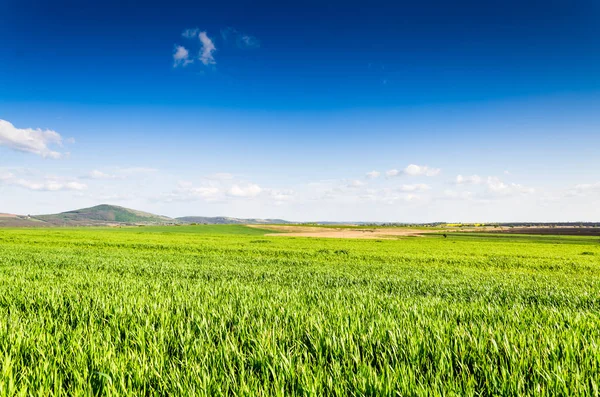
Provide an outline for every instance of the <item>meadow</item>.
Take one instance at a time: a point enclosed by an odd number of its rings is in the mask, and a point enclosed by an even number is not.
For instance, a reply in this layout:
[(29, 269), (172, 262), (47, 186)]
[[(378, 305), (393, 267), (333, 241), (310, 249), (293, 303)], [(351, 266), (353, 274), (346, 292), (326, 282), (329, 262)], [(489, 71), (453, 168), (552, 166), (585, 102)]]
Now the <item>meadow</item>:
[(300, 396), (325, 395), (385, 396), (600, 395), (600, 242), (597, 237), (503, 236), (456, 234), (377, 240), (318, 239), (264, 235), (266, 231), (242, 226), (185, 226), (169, 227), (50, 229), (0, 229), (0, 396), (27, 395), (179, 395)]

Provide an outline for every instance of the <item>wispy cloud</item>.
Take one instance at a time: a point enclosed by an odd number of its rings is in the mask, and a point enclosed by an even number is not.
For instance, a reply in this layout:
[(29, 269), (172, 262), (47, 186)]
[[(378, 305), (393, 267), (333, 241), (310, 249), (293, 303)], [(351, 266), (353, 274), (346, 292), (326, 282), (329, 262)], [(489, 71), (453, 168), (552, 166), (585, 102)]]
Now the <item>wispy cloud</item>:
[(411, 164), (404, 169), (404, 173), (411, 176), (425, 176), (430, 177), (437, 176), (442, 170), (438, 168), (432, 168), (428, 166), (422, 166)]
[(242, 186), (236, 184), (227, 189), (227, 195), (235, 197), (255, 197), (259, 195), (262, 191), (261, 187), (255, 184), (249, 184)]
[(221, 35), (224, 42), (229, 43), (234, 43), (238, 48), (245, 49), (255, 49), (260, 48), (261, 43), (259, 39), (254, 36), (247, 34), (243, 33), (232, 27), (228, 27), (221, 30)]
[(0, 175), (0, 182), (6, 185), (16, 186), (30, 190), (37, 191), (61, 191), (68, 190), (79, 191), (87, 189), (87, 185), (79, 182), (53, 176), (47, 176), (33, 180), (20, 177), (10, 172), (2, 172)]
[(216, 48), (212, 40), (208, 37), (207, 33), (203, 31), (199, 33), (199, 39), (202, 44), (200, 51), (200, 55), (199, 59), (204, 65), (217, 64), (214, 58), (213, 53), (216, 49)]
[[(518, 183), (508, 183), (495, 176), (489, 176), (485, 178), (475, 175), (468, 176), (458, 175), (455, 179), (455, 185), (481, 185), (485, 187), (485, 192), (479, 194), (480, 197), (490, 198), (499, 197), (504, 197), (518, 195), (527, 195), (535, 193), (535, 189)], [(471, 193), (471, 197), (476, 197), (477, 195)]]
[(403, 192), (420, 192), (430, 190), (431, 188), (429, 185), (425, 184), (405, 184), (400, 187), (399, 190)]
[(385, 172), (387, 177), (394, 177), (402, 175), (415, 176), (425, 176), (430, 177), (437, 176), (442, 170), (438, 168), (432, 168), (428, 166), (421, 166), (413, 164), (410, 164), (402, 170), (395, 169), (391, 169)]
[(374, 171), (367, 172), (366, 175), (367, 178), (372, 179), (378, 178), (381, 174), (380, 172), (373, 170)]
[(457, 175), (456, 180), (455, 178), (455, 183), (459, 185), (468, 184), (479, 184), (483, 183), (484, 179), (478, 175), (465, 176), (461, 175)]
[(15, 127), (13, 124), (5, 120), (0, 119), (0, 145), (16, 151), (35, 154), (45, 158), (59, 159), (67, 154), (51, 149), (51, 146), (62, 146), (63, 139), (58, 132), (51, 130), (34, 129), (28, 128), (23, 129)]
[(159, 170), (154, 168), (144, 167), (112, 167), (104, 171), (96, 169), (91, 171), (85, 175), (84, 175), (79, 178), (86, 179), (102, 179), (106, 180), (111, 179), (126, 179), (126, 178), (143, 176), (155, 173)]
[(197, 38), (200, 32), (200, 29), (196, 28), (191, 28), (193, 29), (187, 29), (182, 32), (182, 37), (190, 39), (195, 38)]

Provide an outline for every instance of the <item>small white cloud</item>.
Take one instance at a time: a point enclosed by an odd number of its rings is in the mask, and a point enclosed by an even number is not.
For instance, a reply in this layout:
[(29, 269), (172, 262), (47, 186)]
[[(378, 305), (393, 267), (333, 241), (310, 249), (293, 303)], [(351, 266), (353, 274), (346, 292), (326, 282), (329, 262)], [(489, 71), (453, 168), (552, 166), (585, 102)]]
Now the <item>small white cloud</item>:
[(402, 170), (392, 169), (387, 171), (386, 174), (387, 177), (394, 177), (402, 175), (417, 176), (425, 176), (430, 177), (437, 176), (442, 170), (438, 168), (431, 168), (427, 166), (421, 166), (413, 164), (410, 164)]
[(259, 186), (255, 184), (251, 184), (242, 186), (235, 184), (228, 189), (227, 194), (234, 197), (245, 197), (249, 198), (258, 196), (262, 191), (262, 190)]
[(459, 185), (464, 184), (473, 184), (477, 185), (483, 183), (484, 179), (477, 175), (473, 175), (469, 176), (458, 175), (456, 178), (455, 183)]
[(427, 166), (421, 166), (413, 164), (410, 164), (402, 171), (406, 174), (412, 176), (426, 176), (430, 177), (437, 176), (442, 170), (438, 168), (431, 168)]
[(113, 179), (117, 178), (117, 176), (112, 174), (109, 174), (98, 170), (94, 170), (89, 173), (88, 173), (87, 177), (91, 179)]
[(374, 179), (379, 177), (382, 174), (379, 172), (374, 170), (370, 172), (368, 172), (366, 173), (366, 177), (370, 179)]
[(189, 52), (185, 47), (177, 45), (175, 48), (173, 55), (174, 64), (173, 65), (174, 67), (181, 66), (185, 66), (191, 63), (193, 63), (193, 60), (189, 58)]
[(202, 46), (200, 50), (200, 54), (199, 58), (201, 62), (205, 65), (216, 64), (213, 54), (216, 48), (212, 40), (208, 37), (207, 33), (203, 31), (199, 33), (199, 39), (202, 44)]
[(420, 192), (430, 190), (431, 188), (429, 185), (425, 184), (409, 184), (405, 185), (402, 185), (399, 189), (400, 191), (405, 192)]
[(57, 159), (65, 156), (65, 153), (61, 153), (51, 149), (50, 146), (62, 146), (62, 138), (60, 134), (52, 130), (33, 129), (29, 128), (23, 129), (17, 128), (8, 121), (0, 119), (0, 146), (4, 146), (16, 151), (35, 154), (45, 158), (50, 158)]

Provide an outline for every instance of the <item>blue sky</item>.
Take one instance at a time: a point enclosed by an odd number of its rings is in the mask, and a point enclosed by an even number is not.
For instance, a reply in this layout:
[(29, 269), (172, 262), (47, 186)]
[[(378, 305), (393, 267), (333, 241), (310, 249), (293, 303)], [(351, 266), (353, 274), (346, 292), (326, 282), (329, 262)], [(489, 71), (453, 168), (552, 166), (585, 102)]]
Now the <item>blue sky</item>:
[(407, 2), (222, 2), (215, 4), (182, 1), (156, 2), (110, 1), (96, 2), (7, 0), (0, 7), (0, 212), (41, 214), (107, 202), (168, 215), (223, 215), (247, 217), (280, 217), (295, 220), (445, 221), (600, 220), (600, 3), (589, 0), (505, 2), (443, 1)]

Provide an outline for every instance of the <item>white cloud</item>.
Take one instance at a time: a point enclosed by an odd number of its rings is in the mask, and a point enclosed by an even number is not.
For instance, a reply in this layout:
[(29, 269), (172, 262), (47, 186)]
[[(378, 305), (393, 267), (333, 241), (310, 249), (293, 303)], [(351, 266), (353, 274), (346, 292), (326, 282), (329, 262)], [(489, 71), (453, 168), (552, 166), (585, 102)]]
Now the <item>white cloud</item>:
[(426, 176), (430, 177), (437, 176), (442, 170), (438, 168), (431, 168), (427, 166), (421, 166), (413, 164), (410, 164), (402, 171), (406, 174), (412, 176)]
[(473, 175), (469, 176), (458, 175), (455, 180), (456, 184), (479, 184), (483, 183), (484, 179), (477, 175)]
[(596, 182), (598, 183), (588, 184), (579, 184), (575, 186), (575, 189), (579, 191), (600, 191), (600, 182)]
[(488, 177), (486, 184), (488, 191), (489, 192), (496, 195), (504, 195), (504, 196), (520, 194), (533, 194), (535, 191), (535, 189), (518, 184), (513, 183), (507, 184), (503, 182), (497, 177)]
[(286, 199), (287, 192), (268, 189), (265, 190), (256, 184), (248, 183), (241, 181), (236, 181), (228, 178), (220, 179), (210, 179), (205, 177), (199, 187), (188, 181), (179, 181), (177, 188), (170, 192), (154, 198), (157, 200), (169, 202), (176, 201), (190, 201), (203, 200), (209, 202), (219, 202), (224, 203), (234, 198), (254, 198), (258, 196), (270, 196), (276, 200), (282, 201)]
[(113, 179), (117, 178), (117, 176), (113, 174), (108, 174), (104, 172), (97, 170), (93, 170), (85, 177), (87, 177), (91, 179)]
[(181, 66), (185, 66), (191, 63), (193, 63), (193, 60), (189, 58), (189, 52), (185, 47), (178, 45), (175, 48), (173, 55), (174, 64), (173, 65), (174, 67)]
[(216, 64), (213, 54), (216, 48), (212, 40), (207, 36), (205, 31), (199, 33), (199, 40), (201, 41), (202, 45), (200, 52), (200, 56), (199, 58), (201, 62), (205, 65)]
[(227, 194), (234, 197), (255, 197), (259, 195), (262, 191), (262, 190), (258, 185), (254, 184), (250, 184), (242, 186), (235, 184), (228, 189)]
[(429, 185), (425, 184), (405, 184), (407, 185), (402, 185), (399, 189), (400, 191), (405, 192), (420, 192), (430, 190), (431, 188)]
[(2, 172), (0, 175), (0, 182), (9, 185), (16, 186), (35, 191), (61, 191), (68, 190), (79, 191), (87, 189), (87, 185), (86, 184), (53, 176), (48, 176), (40, 178), (37, 180), (31, 180), (19, 177), (12, 173), (8, 172)]
[(33, 129), (29, 128), (23, 129), (17, 128), (8, 121), (0, 119), (0, 146), (4, 146), (17, 151), (36, 154), (45, 158), (50, 158), (57, 159), (66, 155), (51, 149), (50, 146), (62, 146), (62, 138), (60, 134), (52, 130)]
[(455, 180), (456, 185), (484, 185), (488, 193), (480, 197), (501, 196), (526, 195), (535, 193), (535, 189), (530, 187), (515, 183), (506, 183), (496, 176), (489, 176), (485, 178), (475, 175), (468, 176), (458, 175)]
[(370, 179), (374, 179), (379, 177), (381, 174), (380, 172), (373, 170), (373, 171), (366, 173), (366, 177)]
[(179, 201), (195, 201), (199, 200), (212, 201), (217, 201), (221, 195), (221, 191), (218, 187), (212, 186), (206, 186), (194, 187), (191, 182), (184, 181), (180, 181), (177, 188), (171, 192), (163, 195), (157, 199), (160, 201), (170, 202)]
[(108, 170), (110, 171), (92, 170), (86, 175), (79, 178), (86, 179), (124, 179), (138, 176), (151, 174), (157, 172), (158, 170), (153, 168), (143, 167), (113, 167)]
[[(578, 184), (571, 188), (567, 190), (563, 195), (569, 197), (578, 196), (587, 196), (591, 193), (595, 193), (600, 192), (600, 182), (596, 182), (598, 183)], [(1, 175), (0, 178), (1, 180)]]
[(413, 164), (410, 164), (401, 171), (396, 169), (391, 169), (386, 172), (386, 177), (394, 177), (402, 175), (417, 176), (425, 176), (430, 177), (437, 176), (442, 170), (438, 168), (431, 168), (427, 166), (421, 166)]

